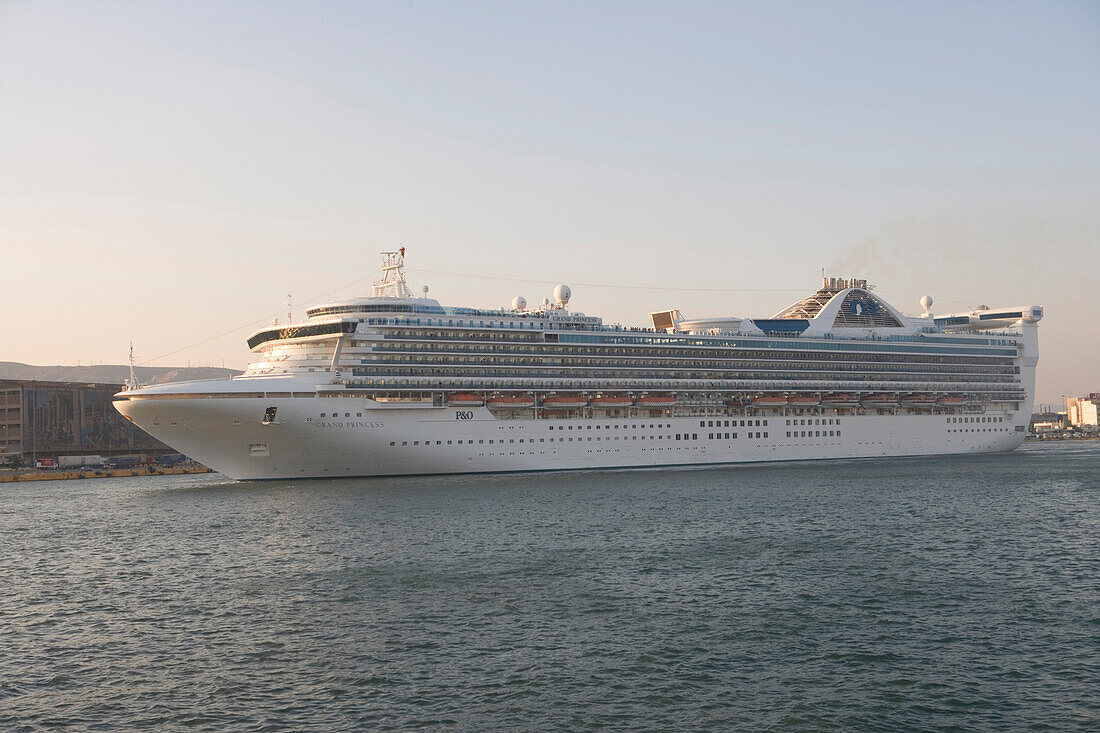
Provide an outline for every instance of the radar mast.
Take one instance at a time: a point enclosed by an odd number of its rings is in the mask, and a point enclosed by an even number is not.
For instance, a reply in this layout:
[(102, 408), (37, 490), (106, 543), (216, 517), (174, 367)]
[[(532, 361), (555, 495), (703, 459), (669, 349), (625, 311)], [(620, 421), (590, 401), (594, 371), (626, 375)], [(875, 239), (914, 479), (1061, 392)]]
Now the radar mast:
[(141, 386), (137, 379), (135, 372), (135, 360), (132, 340), (130, 341), (129, 364), (129, 380), (125, 383), (129, 390), (141, 389)]
[(380, 282), (373, 284), (370, 297), (382, 297), (411, 298), (412, 294), (407, 287), (404, 270), (404, 258), (405, 248), (401, 247), (398, 251), (382, 251), (382, 278)]

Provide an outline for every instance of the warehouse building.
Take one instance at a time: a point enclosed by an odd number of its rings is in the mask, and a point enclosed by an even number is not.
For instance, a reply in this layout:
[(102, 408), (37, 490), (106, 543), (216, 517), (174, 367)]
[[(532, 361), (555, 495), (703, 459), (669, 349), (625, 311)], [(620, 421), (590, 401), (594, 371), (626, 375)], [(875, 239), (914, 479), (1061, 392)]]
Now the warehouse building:
[(0, 380), (0, 461), (6, 456), (19, 455), (25, 459), (90, 454), (106, 456), (135, 453), (169, 453), (173, 450), (152, 437), (121, 416), (112, 405), (113, 396), (124, 388), (119, 384), (35, 381), (31, 380)]

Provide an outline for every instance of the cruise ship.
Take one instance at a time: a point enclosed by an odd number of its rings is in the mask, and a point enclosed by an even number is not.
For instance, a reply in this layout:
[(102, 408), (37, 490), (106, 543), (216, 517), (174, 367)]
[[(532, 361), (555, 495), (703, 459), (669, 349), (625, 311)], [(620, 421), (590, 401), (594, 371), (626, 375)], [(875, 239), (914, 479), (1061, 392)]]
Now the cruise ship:
[(965, 312), (934, 316), (927, 295), (920, 315), (905, 315), (876, 294), (865, 280), (826, 277), (818, 290), (771, 317), (686, 318), (676, 309), (651, 313), (649, 328), (624, 327), (572, 310), (570, 288), (560, 285), (536, 306), (517, 296), (509, 308), (445, 307), (426, 293), (413, 294), (406, 283), (403, 250), (383, 253), (382, 275), (368, 296), (309, 307), (304, 321), (263, 327), (246, 340), (255, 358), (244, 373), (233, 378), (146, 386), (131, 384), (114, 399), (119, 412), (158, 439), (233, 479), (260, 479), (596, 469), (997, 452), (1014, 450), (1024, 440), (1034, 394), (1041, 306), (978, 308)]

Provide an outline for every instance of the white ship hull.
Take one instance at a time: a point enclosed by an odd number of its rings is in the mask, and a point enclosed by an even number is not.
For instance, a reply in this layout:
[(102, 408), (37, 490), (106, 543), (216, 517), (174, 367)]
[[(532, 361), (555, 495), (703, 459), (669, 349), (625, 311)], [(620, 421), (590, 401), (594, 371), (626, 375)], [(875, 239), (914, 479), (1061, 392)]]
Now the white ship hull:
[[(1017, 448), (1025, 436), (1027, 412), (988, 412), (971, 417), (938, 414), (814, 415), (705, 416), (644, 418), (520, 419), (498, 418), (486, 407), (463, 410), (445, 407), (384, 407), (364, 399), (301, 398), (260, 400), (255, 398), (169, 399), (119, 401), (120, 411), (163, 442), (234, 479), (252, 479), (535, 471), (726, 464), (758, 462), (1002, 452)], [(272, 424), (261, 423), (265, 408), (276, 405), (278, 420)], [(818, 424), (786, 424), (788, 420)]]
[(235, 479), (475, 473), (699, 465), (1012, 451), (1023, 441), (1033, 399), (1041, 306), (984, 309), (937, 318), (908, 318), (870, 292), (865, 281), (824, 278), (821, 289), (771, 319), (720, 318), (686, 321), (677, 310), (650, 314), (653, 329), (625, 328), (567, 309), (571, 290), (562, 284), (535, 309), (516, 297), (512, 309), (445, 308), (433, 299), (412, 297), (404, 281), (403, 250), (383, 253), (383, 277), (368, 298), (353, 298), (310, 308), (305, 322), (263, 327), (246, 340), (256, 359), (245, 374), (229, 380), (133, 387), (117, 395), (116, 409), (167, 445)]

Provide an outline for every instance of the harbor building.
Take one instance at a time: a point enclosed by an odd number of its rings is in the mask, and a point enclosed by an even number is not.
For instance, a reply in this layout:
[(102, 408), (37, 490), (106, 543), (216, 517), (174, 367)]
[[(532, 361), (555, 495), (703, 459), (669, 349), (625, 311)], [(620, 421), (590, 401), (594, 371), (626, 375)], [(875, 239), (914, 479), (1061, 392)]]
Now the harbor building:
[(0, 380), (0, 459), (17, 454), (25, 459), (88, 454), (108, 456), (131, 453), (170, 453), (171, 449), (120, 415), (112, 405), (113, 396), (124, 387), (119, 384), (38, 381), (34, 380)]
[(1067, 415), (1069, 423), (1074, 426), (1084, 428), (1100, 428), (1100, 393), (1091, 393), (1086, 396), (1067, 399)]
[(1041, 409), (1040, 411), (1032, 414), (1029, 426), (1029, 433), (1036, 435), (1042, 435), (1050, 433), (1060, 433), (1066, 429), (1066, 413), (1057, 411), (1053, 409)]

